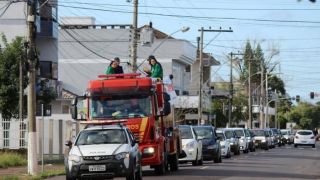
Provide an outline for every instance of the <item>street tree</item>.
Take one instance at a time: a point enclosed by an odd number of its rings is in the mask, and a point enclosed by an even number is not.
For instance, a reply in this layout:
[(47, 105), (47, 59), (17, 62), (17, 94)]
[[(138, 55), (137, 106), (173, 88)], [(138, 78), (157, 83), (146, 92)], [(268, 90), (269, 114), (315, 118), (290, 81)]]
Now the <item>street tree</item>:
[[(4, 120), (9, 120), (12, 118), (17, 118), (19, 113), (19, 62), (23, 60), (23, 45), (24, 43), (23, 38), (19, 37), (15, 38), (10, 44), (2, 33), (1, 38), (1, 45), (2, 43), (0, 54), (0, 112)], [(23, 88), (26, 88), (28, 82), (27, 80), (26, 71), (23, 71), (23, 75), (24, 79)]]

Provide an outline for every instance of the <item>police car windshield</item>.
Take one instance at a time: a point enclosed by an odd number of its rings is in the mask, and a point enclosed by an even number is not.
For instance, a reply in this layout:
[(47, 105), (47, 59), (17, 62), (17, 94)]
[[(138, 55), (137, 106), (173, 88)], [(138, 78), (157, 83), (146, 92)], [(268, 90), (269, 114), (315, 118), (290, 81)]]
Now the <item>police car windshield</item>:
[(101, 97), (93, 97), (91, 98), (89, 104), (90, 108), (90, 117), (93, 119), (117, 119), (130, 118), (145, 117), (150, 116), (151, 112), (152, 112), (151, 103), (151, 97), (147, 95), (137, 95), (133, 96), (123, 96)]
[(95, 129), (91, 130), (86, 130), (81, 132), (75, 144), (76, 145), (87, 145), (106, 144), (125, 144), (128, 142), (127, 137), (124, 130), (122, 129)]

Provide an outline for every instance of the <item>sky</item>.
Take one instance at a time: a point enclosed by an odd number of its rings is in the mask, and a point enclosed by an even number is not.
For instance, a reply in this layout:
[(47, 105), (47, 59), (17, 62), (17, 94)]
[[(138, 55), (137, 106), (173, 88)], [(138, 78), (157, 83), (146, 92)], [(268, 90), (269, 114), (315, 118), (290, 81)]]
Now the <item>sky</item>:
[[(190, 27), (189, 31), (184, 33), (180, 32), (173, 34), (175, 38), (187, 40), (196, 45), (196, 40), (200, 35), (199, 29), (202, 27), (205, 29), (227, 29), (231, 28), (233, 32), (218, 33), (214, 32), (204, 32), (205, 53), (211, 53), (222, 65), (213, 68), (212, 73), (212, 79), (216, 80), (221, 79), (228, 81), (230, 76), (227, 55), (231, 52), (237, 53), (242, 52), (248, 39), (254, 47), (259, 42), (267, 59), (271, 54), (271, 49), (278, 49), (280, 53), (271, 59), (271, 63), (278, 64), (275, 73), (284, 81), (287, 92), (292, 97), (300, 95), (302, 101), (314, 102), (320, 101), (320, 1), (313, 3), (306, 0), (296, 1), (298, 0), (138, 0), (139, 4), (138, 26), (142, 26), (152, 21), (153, 27), (168, 34), (172, 33), (184, 26)], [(92, 16), (96, 18), (96, 24), (132, 24), (132, 20), (133, 2), (128, 2), (128, 0), (59, 0), (59, 16)], [(314, 92), (319, 94), (314, 100), (310, 99), (309, 92)]]

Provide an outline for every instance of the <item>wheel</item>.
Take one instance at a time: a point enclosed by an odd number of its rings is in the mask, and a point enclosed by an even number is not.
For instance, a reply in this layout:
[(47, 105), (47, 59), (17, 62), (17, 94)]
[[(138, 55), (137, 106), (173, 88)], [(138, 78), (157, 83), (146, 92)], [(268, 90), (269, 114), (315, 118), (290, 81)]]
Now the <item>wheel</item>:
[(297, 148), (297, 144), (294, 144), (294, 147)]
[(133, 165), (131, 170), (130, 175), (129, 173), (126, 177), (126, 180), (136, 180), (136, 174), (135, 169), (135, 165)]
[(219, 159), (219, 163), (222, 163), (222, 156), (220, 154)]
[(231, 152), (229, 148), (226, 156), (226, 158), (230, 158), (231, 156)]
[(155, 174), (160, 175), (161, 175), (165, 174), (166, 168), (166, 163), (167, 165), (166, 160), (165, 154), (163, 151), (163, 160), (161, 164), (160, 165), (156, 165), (155, 168)]
[(249, 149), (245, 149), (243, 152), (246, 154), (247, 153), (249, 153)]
[(175, 154), (170, 156), (170, 162), (169, 163), (171, 172), (172, 171), (177, 171), (179, 168), (178, 154), (177, 153)]
[(193, 162), (192, 160), (192, 165), (194, 166), (198, 165), (198, 150), (196, 154), (196, 158)]
[[(220, 156), (218, 155), (216, 155), (213, 160), (215, 164), (216, 163), (219, 163), (220, 159)], [(218, 153), (220, 153), (219, 151)]]
[(138, 169), (135, 175), (136, 179), (137, 180), (142, 180), (142, 169), (141, 164), (140, 164)]
[(200, 157), (202, 158), (198, 161), (198, 165), (202, 166), (203, 164), (203, 156)]
[(315, 148), (315, 144), (314, 145), (313, 143), (312, 148)]
[(73, 177), (69, 177), (67, 174), (66, 176), (66, 180), (75, 180), (77, 179)]

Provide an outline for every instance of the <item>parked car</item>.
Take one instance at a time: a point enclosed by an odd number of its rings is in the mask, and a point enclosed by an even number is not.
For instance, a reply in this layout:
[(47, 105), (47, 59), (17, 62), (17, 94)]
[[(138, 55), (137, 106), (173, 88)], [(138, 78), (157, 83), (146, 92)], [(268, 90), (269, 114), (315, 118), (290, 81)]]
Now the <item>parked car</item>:
[(186, 125), (179, 125), (178, 128), (180, 131), (182, 142), (182, 153), (186, 154), (186, 157), (178, 159), (180, 160), (178, 161), (182, 163), (185, 162), (192, 162), (192, 165), (201, 165), (203, 164), (202, 149), (202, 140), (199, 140), (196, 135), (192, 126)]
[(84, 178), (99, 178), (103, 177), (108, 178), (112, 178), (116, 176), (125, 176), (127, 180), (138, 180), (142, 179), (141, 153), (139, 150), (138, 145), (129, 129), (121, 125), (94, 125), (96, 126), (91, 126), (79, 132), (79, 133), (73, 145), (71, 141), (66, 141), (66, 146), (70, 147), (69, 153), (65, 160), (66, 180), (72, 180)]
[(245, 129), (243, 128), (234, 128), (232, 129), (236, 132), (235, 133), (239, 139), (240, 143), (240, 151), (241, 149), (244, 153), (248, 153), (249, 151), (249, 140), (247, 139), (248, 135), (245, 133)]
[(267, 131), (263, 129), (254, 129), (250, 131), (254, 134), (255, 146), (262, 149), (269, 150), (269, 146), (268, 139), (269, 135), (268, 131)]
[(219, 138), (221, 149), (221, 156), (225, 157), (226, 158), (230, 158), (231, 156), (231, 151), (230, 140), (227, 139), (225, 135), (225, 132), (222, 130), (216, 130), (217, 136), (218, 140)]
[(269, 150), (271, 148), (275, 148), (276, 137), (275, 136), (272, 130), (268, 128), (264, 129), (267, 131), (269, 135), (269, 140), (268, 138), (269, 142)]
[(231, 151), (232, 153), (233, 151), (234, 155), (240, 155), (240, 144), (239, 139), (236, 135), (233, 129), (227, 128), (221, 130), (225, 131), (224, 132), (226, 137), (226, 139), (230, 141)]
[(294, 142), (294, 133), (293, 135), (289, 129), (281, 129), (281, 133), (284, 138), (286, 142), (286, 144), (293, 144)]
[(314, 135), (312, 130), (298, 130), (295, 135), (294, 142), (294, 147), (297, 147), (299, 145), (311, 145), (313, 149), (314, 148), (315, 148), (316, 141), (315, 140), (315, 135)]
[(247, 129), (245, 129), (246, 137), (249, 143), (249, 148), (250, 152), (255, 152), (255, 148), (254, 137), (253, 132), (252, 134), (251, 130)]
[(270, 128), (272, 131), (275, 137), (275, 145), (278, 145), (279, 147), (283, 145), (281, 132), (276, 128)]
[(216, 131), (215, 127), (208, 125), (204, 126), (194, 126), (194, 129), (199, 139), (202, 139), (202, 146), (203, 144), (202, 151), (203, 159), (206, 160), (213, 160), (215, 164), (216, 163), (220, 163), (222, 162), (221, 153), (220, 154), (221, 149), (219, 140), (217, 138)]

